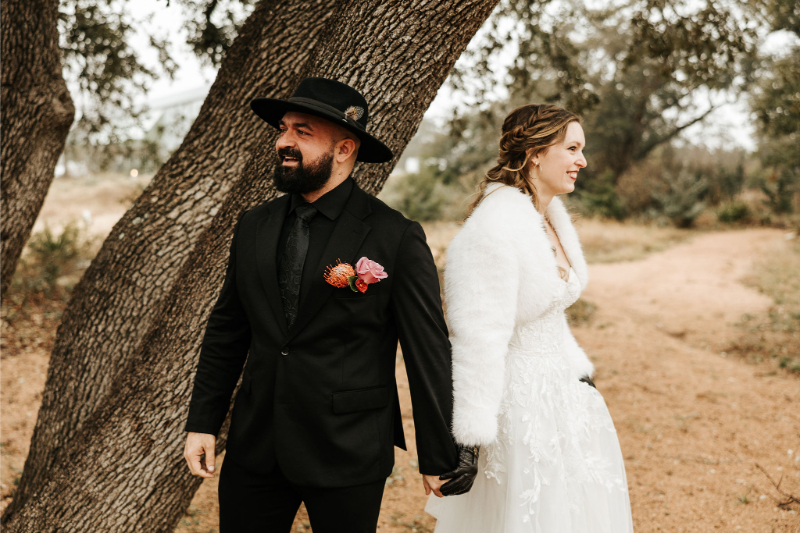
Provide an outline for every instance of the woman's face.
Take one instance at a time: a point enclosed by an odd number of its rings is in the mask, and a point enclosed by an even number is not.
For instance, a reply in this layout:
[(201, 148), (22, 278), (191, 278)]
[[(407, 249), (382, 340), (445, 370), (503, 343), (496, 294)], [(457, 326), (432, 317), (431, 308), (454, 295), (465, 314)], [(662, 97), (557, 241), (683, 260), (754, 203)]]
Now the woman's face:
[(546, 151), (534, 157), (529, 164), (532, 178), (535, 178), (534, 183), (540, 195), (551, 196), (573, 192), (579, 170), (586, 167), (587, 163), (583, 155), (582, 151), (585, 146), (585, 139), (583, 130), (580, 124), (572, 121), (567, 128), (566, 134), (562, 142), (549, 147)]

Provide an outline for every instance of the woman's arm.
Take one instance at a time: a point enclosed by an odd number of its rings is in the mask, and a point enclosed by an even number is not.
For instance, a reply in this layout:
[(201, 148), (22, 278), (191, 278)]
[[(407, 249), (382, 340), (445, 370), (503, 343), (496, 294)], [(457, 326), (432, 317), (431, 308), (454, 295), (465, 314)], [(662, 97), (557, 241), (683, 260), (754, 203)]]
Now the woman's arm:
[(458, 443), (467, 446), (487, 445), (495, 440), (497, 432), (497, 418), (503, 391), (506, 357), (515, 322), (520, 267), (516, 253), (507, 235), (491, 235), (474, 227), (465, 229), (455, 238), (448, 251), (445, 275), (445, 291), (447, 310), (451, 332), (454, 396), (453, 433)]

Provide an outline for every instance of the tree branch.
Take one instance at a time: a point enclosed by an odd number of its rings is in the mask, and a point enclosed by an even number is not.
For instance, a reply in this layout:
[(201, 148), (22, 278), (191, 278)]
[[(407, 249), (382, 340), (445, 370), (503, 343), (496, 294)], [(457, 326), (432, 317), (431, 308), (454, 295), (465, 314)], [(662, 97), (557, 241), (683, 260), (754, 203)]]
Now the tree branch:
[(756, 467), (764, 473), (764, 474), (772, 484), (776, 491), (786, 499), (784, 501), (780, 501), (770, 496), (776, 503), (778, 507), (785, 509), (790, 509), (791, 504), (800, 504), (800, 499), (793, 495), (785, 492), (779, 488), (784, 476), (776, 483), (763, 467), (756, 463)]
[(638, 151), (636, 159), (642, 159), (655, 148), (660, 145), (671, 140), (684, 130), (693, 125), (705, 119), (707, 116), (720, 107), (726, 104), (719, 104), (721, 105), (711, 106), (709, 109), (699, 116), (682, 125), (677, 127), (667, 134), (660, 136), (648, 142)]

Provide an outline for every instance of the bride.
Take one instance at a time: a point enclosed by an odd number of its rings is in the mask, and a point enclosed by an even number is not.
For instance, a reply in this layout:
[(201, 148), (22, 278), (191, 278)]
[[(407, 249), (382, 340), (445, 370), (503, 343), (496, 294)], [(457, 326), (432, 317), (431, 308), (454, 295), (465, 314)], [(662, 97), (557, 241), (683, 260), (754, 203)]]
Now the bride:
[(587, 165), (582, 152), (585, 140), (579, 117), (554, 105), (527, 105), (514, 110), (504, 121), (497, 165), (487, 173), (467, 221), (448, 249), (445, 274), (445, 295), (451, 331), (454, 391), (453, 433), (460, 446), (474, 449), (479, 471), (471, 491), (440, 499), (431, 496), (425, 509), (438, 519), (436, 533), (624, 533), (633, 531), (625, 470), (616, 432), (603, 398), (591, 381), (593, 366), (572, 335), (566, 322), (565, 309), (577, 300), (587, 281), (587, 268), (576, 232), (558, 195), (572, 192), (580, 169)]

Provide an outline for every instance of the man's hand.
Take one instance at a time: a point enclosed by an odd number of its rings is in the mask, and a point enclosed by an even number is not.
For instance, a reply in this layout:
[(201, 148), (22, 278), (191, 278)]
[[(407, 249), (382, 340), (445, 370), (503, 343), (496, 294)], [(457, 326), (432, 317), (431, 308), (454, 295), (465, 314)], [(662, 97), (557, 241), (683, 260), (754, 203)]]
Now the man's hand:
[(439, 476), (423, 475), (423, 483), (425, 490), (426, 495), (428, 495), (432, 492), (438, 497), (443, 497), (443, 495), (440, 491), (440, 487), (445, 483), (441, 481)]
[(477, 446), (473, 447), (458, 446), (458, 463), (456, 469), (440, 476), (439, 479), (444, 480), (449, 480), (441, 488), (441, 494), (444, 496), (459, 495), (467, 492), (471, 489), (478, 472), (478, 459), (479, 449)]
[(214, 435), (203, 433), (189, 432), (187, 436), (184, 453), (184, 457), (188, 464), (190, 470), (193, 475), (207, 478), (211, 478), (215, 477), (215, 447), (216, 439)]

